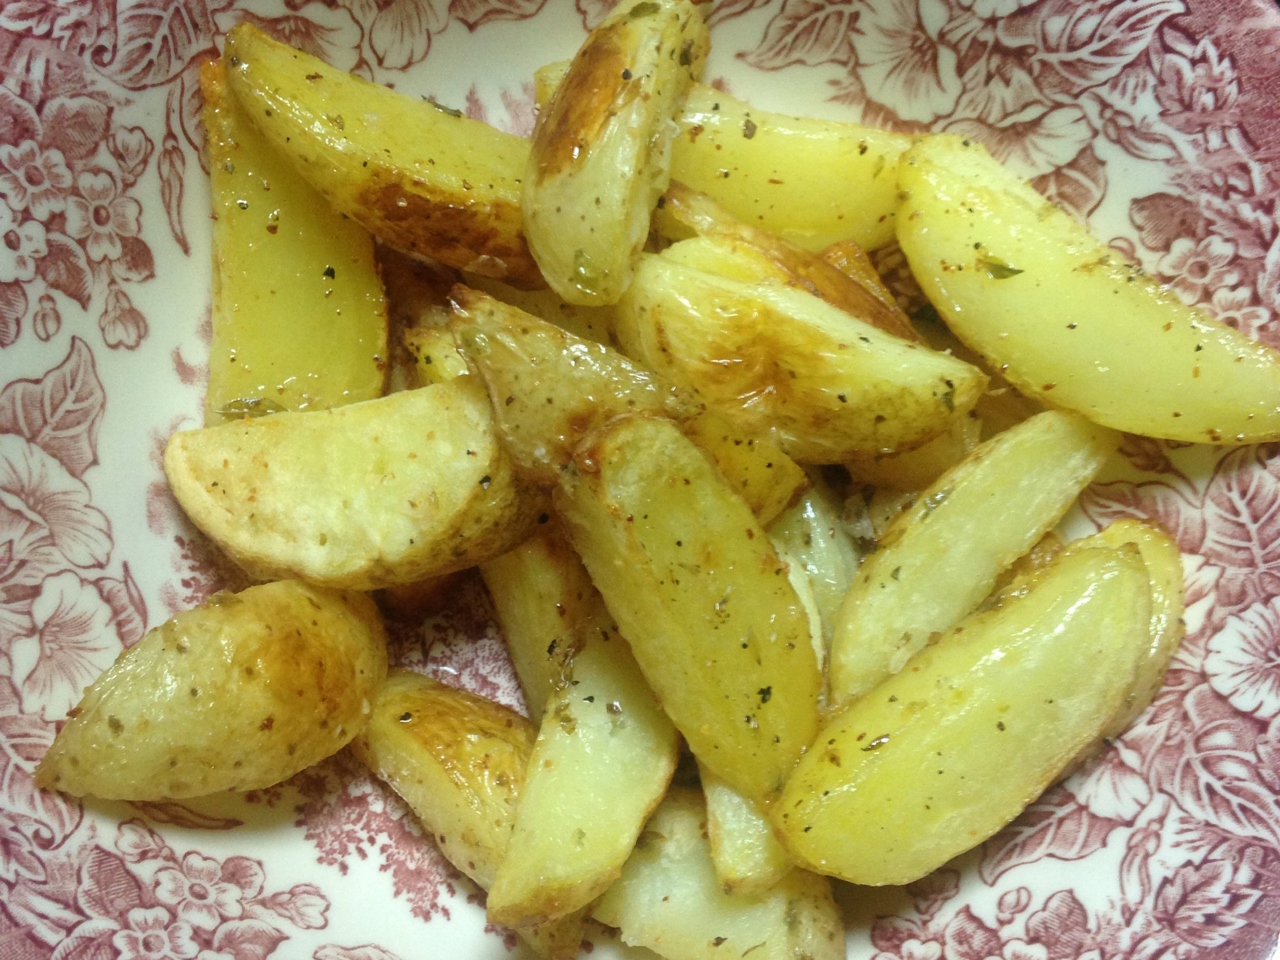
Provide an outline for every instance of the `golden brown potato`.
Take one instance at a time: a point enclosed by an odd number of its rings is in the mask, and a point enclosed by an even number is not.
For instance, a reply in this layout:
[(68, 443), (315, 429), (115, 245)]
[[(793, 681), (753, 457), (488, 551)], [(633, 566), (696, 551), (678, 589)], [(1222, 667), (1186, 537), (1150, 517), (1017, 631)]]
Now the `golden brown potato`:
[[(915, 343), (922, 340), (862, 251), (849, 241), (842, 245), (843, 264), (864, 265), (869, 269), (840, 270), (823, 256), (795, 245), (773, 233), (735, 219), (707, 195), (699, 193), (678, 182), (673, 182), (664, 197), (663, 213), (721, 251), (718, 257), (687, 264), (730, 279), (752, 282), (755, 277), (738, 273), (735, 260), (762, 261), (773, 276), (759, 276), (759, 283), (772, 279), (816, 296), (878, 329)], [(676, 255), (674, 247), (667, 256)]]
[(523, 185), (522, 204), (530, 247), (550, 286), (572, 304), (614, 304), (631, 281), (632, 265), (649, 235), (650, 215), (668, 182), (674, 123), (690, 86), (700, 74), (710, 40), (699, 10), (687, 0), (623, 0), (588, 36), (548, 105), (539, 114)]
[(371, 590), (459, 570), (502, 552), (524, 537), (542, 507), (516, 477), (493, 432), (490, 406), (478, 378), (460, 377), (451, 381), (329, 411), (292, 413), (174, 434), (165, 452), (165, 470), (175, 497), (192, 520), (252, 576), (264, 579), (289, 575), (330, 586)]
[(976, 415), (977, 404), (970, 416), (953, 419), (946, 431), (913, 450), (876, 456), (856, 456), (846, 461), (845, 465), (853, 480), (875, 486), (907, 491), (919, 491), (933, 483), (947, 470), (955, 466), (978, 445), (984, 424)]
[(1000, 574), (1058, 522), (1118, 445), (1118, 436), (1076, 414), (1055, 411), (1043, 413), (985, 443), (919, 495), (880, 538), (880, 549), (866, 558), (841, 608), (832, 647), (831, 696), (836, 703), (865, 694), (905, 665), (935, 634), (948, 629), (979, 606)]
[(494, 407), (497, 428), (508, 450), (528, 474), (546, 485), (554, 484), (580, 442), (597, 427), (622, 413), (650, 413), (671, 418), (710, 455), (727, 481), (765, 522), (787, 507), (809, 482), (799, 466), (768, 440), (748, 436), (702, 406), (689, 393), (677, 389), (603, 345), (589, 342), (483, 294), (459, 286), (454, 292), (456, 318), (452, 325), (463, 351), (486, 384)]
[(319, 59), (275, 41), (250, 23), (241, 23), (227, 34), (225, 50), (229, 85), (261, 132), (336, 209), (396, 249), (523, 286), (543, 286), (541, 275), (526, 244), (520, 204), (520, 184), (529, 154), (528, 142), (430, 102), (412, 98), (332, 68)]
[(574, 469), (566, 470), (552, 499), (574, 544), (664, 708), (702, 763), (749, 797), (760, 800), (775, 793), (816, 730), (820, 678), (807, 617), (763, 528), (700, 452), (667, 420), (623, 416), (608, 423), (577, 456)]
[[(406, 670), (393, 670), (375, 703), (366, 731), (351, 744), (356, 756), (403, 798), (450, 862), (486, 890), (491, 885), (507, 848), (536, 731), (528, 720), (506, 707)], [(560, 960), (576, 958), (582, 935), (582, 917), (573, 917), (520, 933), (540, 956)]]
[(213, 207), (213, 312), (205, 422), (209, 425), (284, 410), (320, 409), (379, 397), (383, 390), (387, 357), (387, 311), (368, 233), (332, 209), (261, 136), (227, 89), (224, 62), (206, 61), (200, 72)]
[(617, 308), (616, 335), (626, 354), (678, 385), (697, 392), (711, 407), (748, 432), (773, 436), (788, 454), (801, 463), (836, 463), (852, 457), (914, 448), (947, 429), (952, 420), (967, 413), (982, 393), (986, 378), (973, 366), (886, 333), (809, 294), (774, 284), (745, 284), (679, 265), (670, 255), (643, 255), (634, 282)]
[(647, 947), (668, 960), (715, 960), (746, 956), (753, 960), (841, 960), (845, 955), (843, 927), (827, 881), (804, 870), (794, 870), (768, 891), (754, 895), (726, 893), (715, 874), (707, 838), (707, 820), (702, 798), (696, 791), (674, 788), (647, 826), (622, 875), (594, 907), (593, 917), (620, 930), (623, 943)]
[[(680, 132), (672, 147), (671, 178), (712, 197), (737, 218), (775, 232), (793, 244), (814, 251), (848, 240), (872, 251), (892, 241), (899, 202), (895, 167), (913, 138), (889, 131), (845, 122), (796, 117), (760, 110), (713, 87), (694, 83), (679, 118)], [(546, 65), (534, 73), (538, 105), (546, 104), (569, 67), (567, 62)]]
[(364, 595), (323, 590), (295, 581), (283, 581), (250, 588), (238, 594), (217, 594), (203, 606), (181, 613), (148, 633), (91, 686), (37, 768), (37, 784), (73, 795), (135, 800), (182, 799), (221, 791), (258, 789), (276, 784), (341, 749), (361, 730), (388, 669), (384, 631), (373, 603)]
[[(466, 362), (458, 351), (452, 334), (446, 326), (422, 326), (408, 329), (403, 332), (405, 346), (414, 359), (418, 386), (426, 386), (449, 381), (468, 372)], [(448, 313), (442, 311), (442, 319), (447, 320)]]
[(1075, 410), (1106, 426), (1143, 435), (1194, 442), (1253, 443), (1280, 439), (1280, 355), (1180, 301), (1016, 177), (969, 139), (942, 135), (925, 138), (903, 157), (898, 180), (907, 197), (898, 224), (898, 239), (922, 288), (952, 330), (1022, 391), (1056, 407)]
[(1096, 739), (1130, 692), (1137, 664), (1149, 651), (1150, 596), (1147, 573), (1135, 546), (1066, 552), (1041, 575), (1030, 591), (995, 610), (970, 617), (915, 658), (912, 668), (895, 675), (827, 723), (770, 813), (785, 845), (803, 866), (864, 885), (901, 884), (916, 880), (995, 833), (1038, 797), (1080, 750)]
[[(509, 595), (499, 608), (544, 606), (541, 623), (555, 616), (564, 622), (563, 638), (545, 644), (544, 651), (559, 643), (560, 665), (532, 753), (510, 843), (490, 891), (488, 913), (492, 921), (512, 926), (550, 920), (581, 910), (600, 895), (619, 874), (646, 820), (663, 798), (678, 760), (678, 736), (644, 679), (628, 647), (583, 566), (558, 530), (547, 524), (535, 537), (543, 549), (521, 550), (527, 557), (536, 553), (549, 562), (549, 568), (535, 571), (526, 564), (487, 565), (491, 593)], [(545, 633), (538, 629), (532, 637), (508, 638), (514, 648), (544, 643)], [(528, 572), (527, 579), (507, 580), (505, 574)], [(537, 597), (515, 598), (529, 587)], [(548, 580), (558, 581), (558, 589), (544, 590)]]
[(613, 310), (611, 306), (587, 306), (567, 303), (553, 289), (522, 290), (491, 278), (468, 273), (464, 278), (465, 285), (559, 327), (576, 337), (588, 341), (612, 346)]

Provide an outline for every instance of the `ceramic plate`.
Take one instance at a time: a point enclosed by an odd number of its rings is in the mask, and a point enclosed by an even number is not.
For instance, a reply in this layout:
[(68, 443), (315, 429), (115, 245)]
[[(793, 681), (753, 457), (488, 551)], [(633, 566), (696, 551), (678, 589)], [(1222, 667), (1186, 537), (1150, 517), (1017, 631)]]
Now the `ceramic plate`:
[[(86, 684), (147, 629), (227, 583), (230, 572), (184, 522), (167, 494), (157, 457), (171, 431), (198, 423), (209, 333), (209, 227), (195, 71), (242, 18), (337, 65), (523, 134), (532, 128), (532, 69), (570, 54), (610, 0), (250, 0), (6, 0), (0, 11), (0, 957), (8, 960), (406, 960), (505, 957), (519, 949), (507, 932), (487, 927), (478, 893), (445, 863), (398, 802), (342, 756), (272, 791), (179, 804), (80, 804), (34, 790), (30, 772)], [(760, 107), (975, 136), (1179, 293), (1253, 336), (1279, 345), (1280, 12), (1259, 0), (980, 0), (715, 0), (709, 79)], [(1157, 518), (1175, 533), (1187, 558), (1188, 638), (1155, 705), (1088, 773), (1054, 789), (981, 849), (903, 891), (840, 889), (851, 957), (891, 960), (1089, 960), (1273, 956), (1280, 912), (1280, 451), (1256, 448), (1218, 451), (1131, 438), (1111, 471), (1083, 497), (1079, 528), (1129, 514)], [(455, 614), (394, 636), (393, 658), (489, 696), (520, 703), (482, 588), (467, 583)], [(607, 938), (592, 948), (603, 957), (627, 952)]]

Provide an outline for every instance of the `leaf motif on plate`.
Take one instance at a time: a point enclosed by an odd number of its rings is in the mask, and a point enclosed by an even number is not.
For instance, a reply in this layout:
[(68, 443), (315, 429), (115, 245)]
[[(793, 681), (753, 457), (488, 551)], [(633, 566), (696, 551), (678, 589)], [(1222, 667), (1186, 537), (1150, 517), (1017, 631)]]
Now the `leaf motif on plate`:
[(194, 59), (204, 53), (213, 51), (214, 26), (206, 0), (143, 0), (123, 8), (116, 15), (117, 46), (114, 58), (106, 67), (106, 73), (129, 90), (140, 90), (166, 83), (178, 76)]
[(39, 380), (14, 380), (0, 392), (0, 432), (14, 433), (27, 439), (60, 461), (74, 477), (79, 477), (97, 461), (97, 437), (106, 399), (90, 349), (76, 336), (64, 361)]
[(1068, 90), (1078, 92), (1108, 82), (1149, 49), (1160, 26), (1169, 18), (1185, 11), (1183, 0), (1118, 3), (1102, 0), (1079, 3), (1074, 0), (1049, 0), (1048, 4), (1036, 4), (1000, 22), (996, 30), (1001, 44), (1011, 48), (1032, 47), (1032, 61), (1042, 71), (1051, 70), (1061, 78)]
[(1239, 883), (1230, 864), (1219, 860), (1209, 860), (1202, 864), (1185, 863), (1157, 887), (1153, 912), (1158, 921), (1175, 931), (1181, 939), (1198, 947), (1207, 948), (1222, 946), (1231, 934), (1241, 929), (1247, 921), (1248, 912), (1261, 897), (1261, 892)]
[(65, 295), (87, 310), (93, 293), (93, 279), (87, 257), (82, 247), (64, 234), (50, 231), (46, 236), (47, 254), (37, 262), (37, 271), (48, 287)]
[(7, 348), (17, 342), (21, 329), (21, 321), (27, 310), (28, 300), (22, 284), (16, 283), (0, 283), (0, 348)]
[(398, 956), (380, 947), (370, 944), (353, 947), (345, 947), (334, 944), (320, 946), (313, 954), (313, 960), (401, 960)]
[(1084, 147), (1070, 162), (1034, 179), (1031, 184), (1040, 193), (1081, 220), (1086, 220), (1097, 209), (1107, 192), (1107, 174), (1105, 165), (1090, 144)]
[(1049, 960), (1072, 960), (1084, 953), (1092, 943), (1088, 913), (1080, 902), (1070, 890), (1059, 890), (1048, 897), (1043, 907), (1027, 918), (1027, 935), (1031, 942), (1042, 944), (1046, 949)]
[(273, 926), (261, 920), (251, 919), (227, 920), (218, 927), (213, 939), (213, 950), (229, 954), (237, 960), (265, 960), (288, 937)]
[(861, 9), (847, 0), (785, 0), (780, 11), (771, 18), (760, 45), (754, 50), (740, 55), (752, 66), (767, 70), (777, 70), (794, 64), (817, 65), (830, 62), (849, 64), (854, 58), (850, 39)]
[(1226, 455), (1217, 466), (1206, 490), (1204, 505), (1205, 538), (1200, 551), (1209, 562), (1225, 568), (1218, 589), (1221, 604), (1232, 610), (1280, 593), (1280, 460), (1274, 447), (1243, 447)]
[(1125, 518), (1148, 519), (1158, 522), (1175, 538), (1184, 553), (1199, 553), (1205, 538), (1205, 520), (1200, 506), (1178, 489), (1165, 481), (1152, 481), (1140, 483), (1119, 481), (1092, 485), (1082, 493), (1079, 501), (1082, 511), (1101, 528), (1116, 520)]
[(1083, 859), (1102, 847), (1113, 830), (1120, 825), (1119, 821), (1094, 815), (1070, 792), (1060, 787), (1053, 789), (1027, 808), (1019, 818), (983, 845), (979, 873), (984, 882), (991, 886), (1006, 871), (1016, 866), (1048, 857), (1069, 861)]
[(99, 847), (94, 847), (80, 869), (79, 886), (76, 892), (77, 905), (89, 916), (110, 919), (123, 918), (131, 909), (147, 906), (141, 885), (120, 857)]
[(526, 19), (538, 13), (548, 0), (452, 0), (449, 9), (452, 16), (460, 21), (470, 30), (474, 30), (488, 22), (518, 20)]

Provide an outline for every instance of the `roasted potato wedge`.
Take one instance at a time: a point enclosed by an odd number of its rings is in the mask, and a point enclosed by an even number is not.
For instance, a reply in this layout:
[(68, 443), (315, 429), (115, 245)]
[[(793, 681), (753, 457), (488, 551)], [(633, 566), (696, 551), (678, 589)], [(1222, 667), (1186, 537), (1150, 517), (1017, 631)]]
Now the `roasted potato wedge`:
[(1136, 665), (1149, 651), (1150, 596), (1147, 573), (1135, 546), (1066, 553), (1048, 568), (1029, 591), (996, 610), (972, 616), (916, 657), (912, 669), (897, 674), (840, 713), (823, 729), (770, 812), (784, 844), (803, 866), (864, 885), (901, 884), (916, 880), (995, 833), (1038, 797), (1080, 750), (1096, 739), (1124, 702), (1133, 681)]
[(565, 471), (552, 499), (573, 541), (655, 693), (699, 760), (749, 798), (762, 799), (775, 794), (816, 729), (820, 676), (810, 636), (808, 619), (764, 530), (698, 449), (667, 420), (623, 416), (610, 422), (579, 452), (573, 469)]
[(637, 267), (636, 279), (617, 308), (616, 337), (627, 354), (664, 377), (699, 394), (711, 407), (746, 431), (773, 436), (789, 455), (801, 463), (837, 463), (854, 456), (910, 449), (945, 431), (955, 417), (965, 415), (982, 393), (986, 379), (975, 367), (885, 333), (809, 294), (774, 284), (750, 284), (732, 281), (681, 265), (668, 256), (645, 254)]
[(276, 784), (341, 749), (366, 725), (370, 704), (387, 676), (385, 632), (373, 603), (362, 594), (333, 592), (290, 580), (252, 587), (238, 594), (217, 594), (203, 606), (181, 613), (145, 635), (90, 687), (36, 770), (37, 785), (77, 796), (135, 800), (181, 799), (223, 791), (257, 789)]
[(387, 313), (369, 234), (331, 208), (261, 136), (227, 88), (223, 60), (205, 62), (200, 75), (213, 207), (213, 314), (205, 421), (207, 425), (283, 410), (321, 409), (378, 397), (383, 391), (387, 353)]
[[(821, 255), (792, 244), (778, 235), (736, 219), (712, 199), (674, 180), (664, 196), (663, 215), (694, 231), (707, 250), (698, 263), (685, 260), (686, 264), (726, 278), (752, 282), (758, 272), (760, 283), (771, 279), (814, 295), (869, 324), (908, 341), (921, 342), (920, 337), (864, 253), (858, 261), (850, 240), (842, 248), (846, 263), (868, 268), (844, 272)], [(666, 252), (669, 257), (677, 257), (679, 248), (691, 246), (693, 241), (682, 241)]]
[[(794, 117), (757, 109), (712, 87), (694, 83), (679, 117), (680, 133), (672, 145), (671, 177), (713, 198), (737, 218), (775, 232), (793, 244), (814, 251), (847, 240), (872, 251), (892, 241), (899, 202), (895, 166), (914, 138), (889, 131), (843, 122)], [(538, 105), (547, 103), (569, 67), (567, 62), (545, 65), (534, 74)]]
[(467, 286), (487, 294), (500, 301), (518, 308), (526, 313), (556, 325), (574, 336), (587, 341), (612, 346), (613, 311), (611, 306), (586, 306), (568, 303), (550, 288), (535, 290), (522, 290), (490, 278), (472, 274), (463, 277)]
[(754, 802), (743, 796), (706, 768), (700, 766), (700, 776), (706, 803), (707, 836), (716, 875), (725, 893), (750, 895), (765, 893), (780, 881), (795, 867), (787, 853), (774, 836), (772, 826)]
[(166, 448), (164, 465), (173, 493), (190, 518), (253, 577), (295, 576), (324, 585), (365, 590), (411, 582), (460, 569), (503, 552), (526, 535), (541, 508), (538, 500), (515, 475), (493, 432), (490, 404), (477, 377), (459, 377), (451, 381), (329, 411), (290, 413), (174, 434)]
[(483, 294), (459, 286), (454, 292), (456, 318), (452, 325), (463, 351), (485, 382), (496, 413), (496, 423), (507, 449), (528, 474), (543, 484), (553, 485), (584, 436), (613, 417), (625, 413), (650, 413), (671, 418), (710, 455), (727, 481), (765, 522), (787, 507), (809, 483), (801, 468), (770, 441), (751, 437), (706, 409), (690, 394), (675, 388), (605, 346), (589, 342)]
[(845, 949), (842, 923), (827, 880), (802, 870), (794, 870), (767, 892), (755, 895), (726, 893), (720, 885), (710, 856), (705, 808), (697, 791), (673, 789), (647, 826), (621, 877), (594, 906), (593, 917), (620, 930), (623, 942), (652, 949), (668, 960), (722, 960), (726, 957), (750, 956), (751, 960), (844, 960)]
[(539, 112), (523, 186), (522, 205), (530, 247), (550, 286), (572, 304), (608, 304), (616, 302), (631, 281), (633, 262), (649, 236), (650, 215), (670, 179), (671, 142), (677, 130), (674, 120), (691, 85), (699, 77), (709, 46), (709, 35), (698, 9), (686, 0), (623, 0), (588, 36), (545, 109)]
[[(406, 801), (449, 862), (486, 890), (491, 885), (508, 846), (535, 732), (528, 720), (506, 707), (406, 670), (393, 670), (374, 705), (366, 730), (351, 744), (357, 757)], [(520, 932), (541, 958), (570, 960), (578, 955), (584, 921), (578, 916)]]
[(1280, 439), (1280, 355), (1178, 299), (999, 164), (978, 143), (955, 136), (933, 136), (922, 140), (903, 157), (898, 180), (907, 197), (898, 221), (898, 239), (923, 289), (952, 330), (1024, 393), (1119, 430), (1182, 441), (1217, 443), (1256, 443)]
[(830, 680), (832, 700), (837, 703), (866, 694), (899, 670), (938, 633), (949, 629), (978, 606), (994, 586), (997, 576), (1057, 523), (1119, 444), (1119, 436), (1074, 413), (1045, 412), (985, 443), (916, 498), (880, 537), (880, 549), (866, 558), (842, 606), (833, 640)]
[(231, 89), (265, 137), (339, 211), (394, 248), (521, 286), (544, 286), (538, 267), (527, 247), (520, 205), (521, 182), (529, 154), (529, 142), (429, 102), (412, 98), (332, 68), (319, 59), (275, 41), (250, 23), (241, 23), (227, 34), (224, 55)]
[(849, 535), (842, 520), (840, 507), (825, 484), (818, 480), (811, 489), (793, 506), (776, 519), (769, 527), (769, 535), (801, 568), (808, 578), (819, 614), (824, 650), (829, 645), (840, 608), (857, 572), (862, 554)]
[[(544, 614), (564, 619), (566, 647), (530, 760), (510, 844), (489, 893), (488, 912), (492, 921), (515, 927), (557, 918), (588, 906), (617, 878), (646, 820), (664, 796), (678, 761), (678, 735), (649, 687), (579, 558), (550, 524), (535, 537), (547, 544), (542, 554), (553, 566), (534, 574), (534, 587), (542, 595), (543, 580), (558, 579), (559, 587)], [(503, 580), (489, 567), (490, 579), (500, 592), (521, 592), (524, 585)], [(528, 637), (512, 645), (529, 646)]]

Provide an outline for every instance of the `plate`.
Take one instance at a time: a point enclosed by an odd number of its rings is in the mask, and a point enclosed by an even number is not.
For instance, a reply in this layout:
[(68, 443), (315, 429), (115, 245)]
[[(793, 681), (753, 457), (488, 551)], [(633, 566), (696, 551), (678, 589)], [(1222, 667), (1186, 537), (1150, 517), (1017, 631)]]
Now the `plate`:
[[(506, 957), (519, 950), (509, 933), (486, 926), (479, 894), (442, 860), (401, 805), (342, 756), (271, 791), (178, 804), (76, 803), (34, 790), (30, 773), (82, 688), (146, 630), (235, 578), (185, 522), (168, 496), (157, 458), (169, 434), (198, 422), (209, 335), (208, 185), (201, 167), (196, 70), (234, 23), (246, 18), (337, 65), (520, 133), (532, 128), (532, 69), (570, 55), (609, 0), (248, 0), (10, 0), (0, 10), (0, 762), (0, 955), (9, 960), (402, 960)], [(1259, 0), (928, 0), (715, 0), (709, 79), (760, 107), (898, 126), (958, 130), (979, 139), (1180, 294), (1255, 337), (1279, 345), (1280, 13)], [(1280, 900), (1280, 449), (1186, 447), (1132, 438), (1072, 521), (1081, 530), (1118, 516), (1154, 516), (1175, 533), (1186, 555), (1188, 638), (1154, 707), (1087, 772), (1051, 790), (1009, 828), (975, 852), (902, 891), (840, 888), (851, 957), (885, 960), (1094, 960), (1211, 957), (1262, 960), (1276, 952)], [(466, 581), (455, 613), (393, 636), (393, 658), (513, 705), (520, 700), (481, 586)], [(602, 957), (632, 953), (605, 936), (593, 948)]]

